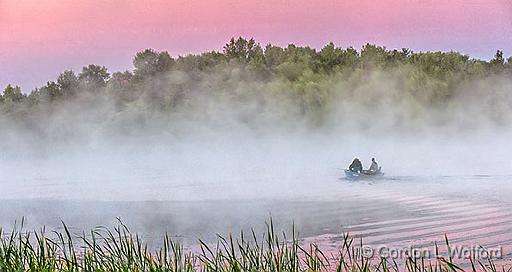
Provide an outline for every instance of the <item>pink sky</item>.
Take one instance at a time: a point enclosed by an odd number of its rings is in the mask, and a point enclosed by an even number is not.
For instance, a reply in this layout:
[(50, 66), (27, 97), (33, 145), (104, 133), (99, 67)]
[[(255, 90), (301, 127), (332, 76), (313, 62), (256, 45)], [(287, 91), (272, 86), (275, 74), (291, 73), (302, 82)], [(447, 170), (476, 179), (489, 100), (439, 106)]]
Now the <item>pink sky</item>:
[(111, 71), (130, 69), (133, 55), (144, 48), (152, 48), (168, 51), (174, 56), (211, 50), (219, 50), (233, 36), (253, 37), (262, 44), (271, 43), (282, 45), (293, 43), (321, 48), (329, 40), (342, 47), (354, 46), (358, 48), (367, 41), (392, 48), (409, 47), (416, 51), (437, 50), (456, 50), (478, 58), (491, 58), (496, 49), (503, 49), (506, 56), (512, 55), (512, 1), (508, 0), (330, 0), (217, 0), (147, 0), (143, 1), (119, 0), (106, 1), (100, 0), (0, 0), (0, 88), (10, 83), (22, 85), (26, 91), (56, 78), (59, 72), (69, 68), (79, 71), (82, 66), (91, 63), (106, 65)]

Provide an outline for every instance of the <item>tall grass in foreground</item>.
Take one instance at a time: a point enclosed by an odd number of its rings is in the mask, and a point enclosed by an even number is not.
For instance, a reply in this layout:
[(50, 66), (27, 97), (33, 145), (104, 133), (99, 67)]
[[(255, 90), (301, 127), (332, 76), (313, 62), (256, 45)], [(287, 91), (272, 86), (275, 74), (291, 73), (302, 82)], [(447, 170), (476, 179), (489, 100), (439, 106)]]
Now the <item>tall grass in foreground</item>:
[[(112, 229), (99, 227), (81, 235), (72, 235), (64, 223), (62, 232), (55, 231), (47, 233), (44, 227), (39, 231), (23, 232), (23, 220), (20, 226), (15, 225), (11, 233), (7, 233), (0, 229), (0, 271), (348, 271), (463, 271), (450, 259), (438, 258), (434, 260), (407, 258), (399, 264), (394, 260), (382, 258), (375, 260), (371, 258), (357, 257), (357, 253), (360, 248), (348, 234), (343, 236), (343, 241), (338, 253), (325, 256), (315, 243), (300, 243), (293, 230), (292, 237), (275, 233), (272, 221), (267, 225), (267, 229), (260, 238), (253, 231), (248, 234), (242, 232), (236, 239), (231, 234), (227, 237), (218, 236), (217, 243), (211, 244), (199, 240), (199, 248), (196, 252), (186, 251), (182, 245), (165, 235), (160, 247), (150, 250), (138, 235), (130, 232), (127, 226), (119, 222), (118, 226)], [(497, 271), (496, 266), (490, 261), (485, 265), (471, 260), (471, 267), (468, 271)], [(449, 247), (448, 240), (445, 245)]]

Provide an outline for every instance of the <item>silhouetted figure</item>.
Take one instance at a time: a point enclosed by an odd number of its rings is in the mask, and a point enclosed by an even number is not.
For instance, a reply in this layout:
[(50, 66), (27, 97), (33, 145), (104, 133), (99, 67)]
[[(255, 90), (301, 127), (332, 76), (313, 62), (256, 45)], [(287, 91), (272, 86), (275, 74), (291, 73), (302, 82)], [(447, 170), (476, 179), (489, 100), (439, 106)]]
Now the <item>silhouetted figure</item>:
[(355, 158), (349, 167), (349, 170), (355, 172), (361, 173), (363, 169), (363, 167), (361, 161), (357, 158)]
[(379, 169), (378, 165), (375, 159), (376, 158), (372, 158), (372, 163), (369, 169), (370, 172), (377, 172)]

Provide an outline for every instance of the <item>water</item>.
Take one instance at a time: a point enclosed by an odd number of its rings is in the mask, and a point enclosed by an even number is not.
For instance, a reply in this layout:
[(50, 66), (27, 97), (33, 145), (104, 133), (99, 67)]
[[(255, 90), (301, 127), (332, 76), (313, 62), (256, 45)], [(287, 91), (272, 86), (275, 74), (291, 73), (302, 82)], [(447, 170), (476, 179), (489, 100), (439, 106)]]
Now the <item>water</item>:
[[(265, 221), (272, 217), (278, 230), (290, 231), (294, 223), (300, 237), (313, 240), (334, 251), (339, 245), (341, 232), (349, 232), (371, 245), (403, 246), (412, 245), (432, 247), (435, 241), (442, 242), (446, 233), (454, 244), (469, 245), (501, 246), (505, 259), (512, 257), (512, 201), (509, 196), (512, 191), (512, 170), (506, 149), (490, 148), (473, 139), (463, 142), (440, 141), (406, 142), (389, 141), (377, 143), (378, 149), (369, 141), (355, 145), (350, 142), (336, 145), (329, 142), (317, 142), (299, 145), (294, 141), (260, 146), (247, 146), (242, 149), (223, 146), (198, 146), (182, 152), (175, 148), (146, 154), (142, 152), (67, 154), (48, 158), (11, 160), (1, 165), (0, 225), (7, 228), (24, 216), (30, 229), (45, 225), (50, 229), (61, 229), (61, 220), (66, 222), (76, 234), (97, 226), (115, 226), (117, 216), (134, 231), (140, 233), (151, 245), (156, 245), (166, 232), (188, 244), (195, 244), (198, 238), (214, 241), (215, 235), (254, 229), (258, 232), (265, 230)], [(361, 159), (367, 164), (371, 156), (376, 156), (386, 174), (382, 179), (352, 182), (344, 179), (341, 162), (348, 165), (355, 154), (373, 154)]]

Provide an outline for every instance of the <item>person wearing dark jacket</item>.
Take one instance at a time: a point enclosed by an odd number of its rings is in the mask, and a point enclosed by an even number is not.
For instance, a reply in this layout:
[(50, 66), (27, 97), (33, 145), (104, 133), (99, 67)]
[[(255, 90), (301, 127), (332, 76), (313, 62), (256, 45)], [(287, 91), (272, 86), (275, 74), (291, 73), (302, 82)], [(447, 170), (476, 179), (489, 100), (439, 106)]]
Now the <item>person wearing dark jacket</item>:
[(360, 172), (364, 169), (363, 168), (361, 161), (357, 158), (355, 158), (349, 167), (349, 170), (355, 172), (362, 173)]

